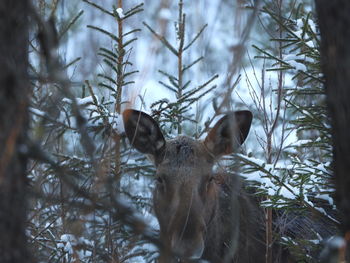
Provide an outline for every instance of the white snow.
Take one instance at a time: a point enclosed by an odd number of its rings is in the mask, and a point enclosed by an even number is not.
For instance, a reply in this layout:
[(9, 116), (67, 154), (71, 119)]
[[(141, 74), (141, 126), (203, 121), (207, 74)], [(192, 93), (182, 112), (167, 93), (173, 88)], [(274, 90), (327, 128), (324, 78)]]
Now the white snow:
[(74, 235), (70, 234), (64, 234), (62, 235), (61, 235), (60, 239), (62, 240), (60, 241), (67, 242), (72, 242), (76, 243), (76, 239)]
[[(79, 98), (75, 98), (76, 104), (80, 106), (83, 106), (88, 104), (92, 104), (94, 101), (93, 97), (91, 96), (87, 96), (89, 97)], [(68, 104), (72, 104), (72, 100), (68, 98), (63, 98), (62, 101)], [(98, 101), (98, 97), (96, 95), (94, 99)]]
[(313, 41), (311, 40), (305, 43), (305, 44), (311, 48), (314, 48), (315, 46)]
[(59, 244), (59, 247), (63, 248), (65, 252), (66, 252), (71, 255), (72, 255), (74, 251), (73, 250), (73, 245), (74, 247), (77, 243), (77, 241), (74, 235), (70, 234), (63, 234), (62, 236), (61, 234), (60, 240), (64, 243)]
[(326, 194), (318, 194), (314, 197), (327, 201), (329, 201), (327, 202), (331, 205), (335, 204), (334, 203), (332, 196), (331, 198), (330, 195)]
[(307, 139), (303, 139), (305, 140), (298, 140), (290, 145), (294, 146), (292, 147), (300, 147), (313, 142), (314, 141)]
[(299, 29), (303, 27), (304, 25), (304, 23), (302, 19), (297, 19), (296, 24), (297, 22), (297, 26)]
[(123, 12), (123, 9), (121, 8), (117, 8), (116, 11), (117, 12), (119, 17), (120, 17), (122, 20), (125, 16)]
[(112, 116), (109, 116), (109, 122), (112, 126), (113, 129), (117, 131), (118, 134), (120, 134), (124, 133), (125, 129), (124, 128), (124, 124), (123, 119), (121, 114), (114, 113)]
[(62, 101), (63, 102), (68, 103), (66, 104), (71, 104), (72, 102), (72, 100), (67, 98), (63, 98)]
[(43, 117), (46, 115), (45, 112), (44, 112), (40, 110), (35, 108), (29, 107), (29, 111), (34, 114), (38, 116)]
[(316, 26), (315, 22), (311, 19), (308, 19), (308, 24), (313, 32), (318, 32), (316, 30)]
[(302, 36), (303, 31), (301, 30), (296, 30), (298, 31), (294, 31), (294, 34), (299, 38), (303, 37)]
[(57, 247), (64, 250), (67, 254), (66, 257), (71, 256), (75, 253), (77, 254), (80, 260), (84, 260), (83, 259), (91, 256), (92, 252), (86, 249), (82, 249), (77, 246), (78, 245), (82, 245), (85, 247), (91, 247), (93, 246), (93, 242), (81, 236), (78, 240), (74, 235), (70, 234), (64, 234), (60, 236), (60, 241), (57, 245)]
[[(93, 103), (94, 100), (92, 96), (87, 96), (89, 97), (81, 98), (76, 98), (76, 101), (78, 105), (84, 105), (88, 104)], [(98, 102), (98, 99), (95, 95), (95, 98)]]
[(299, 59), (300, 59), (300, 56), (293, 54), (289, 54), (285, 56), (284, 56), (283, 60), (286, 61), (294, 60)]
[(284, 186), (281, 187), (280, 192), (279, 192), (281, 196), (285, 197), (283, 198), (291, 199), (295, 199), (295, 198), (297, 195), (294, 191), (298, 190), (296, 189), (292, 189), (294, 188), (289, 185), (288, 184), (288, 189)]
[(305, 65), (301, 63), (294, 60), (290, 60), (288, 63), (298, 71), (305, 71), (303, 72), (307, 71), (307, 69)]

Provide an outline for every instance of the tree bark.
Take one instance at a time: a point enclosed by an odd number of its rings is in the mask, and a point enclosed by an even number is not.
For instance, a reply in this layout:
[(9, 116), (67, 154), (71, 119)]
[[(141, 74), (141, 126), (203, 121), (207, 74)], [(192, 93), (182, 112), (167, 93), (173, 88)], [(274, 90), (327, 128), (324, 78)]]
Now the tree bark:
[(347, 242), (347, 259), (349, 262), (350, 256), (350, 157), (350, 0), (339, 0), (335, 1), (325, 0), (315, 0), (321, 36), (321, 57), (323, 70), (326, 81), (326, 92), (329, 108), (329, 112), (332, 122), (334, 165), (334, 178), (336, 190), (336, 202), (341, 214), (341, 230)]
[(31, 262), (26, 244), (25, 228), (26, 218), (26, 170), (27, 158), (24, 153), (25, 149), (26, 134), (28, 130), (28, 121), (27, 114), (29, 83), (27, 74), (28, 58), (28, 0), (1, 0), (0, 3), (0, 262)]

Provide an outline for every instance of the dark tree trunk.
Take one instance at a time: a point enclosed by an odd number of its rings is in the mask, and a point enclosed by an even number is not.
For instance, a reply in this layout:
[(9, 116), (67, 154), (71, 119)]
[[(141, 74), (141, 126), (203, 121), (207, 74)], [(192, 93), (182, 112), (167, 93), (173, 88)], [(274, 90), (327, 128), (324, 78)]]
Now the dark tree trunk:
[(28, 128), (27, 121), (27, 114), (29, 83), (27, 74), (28, 56), (28, 0), (1, 0), (0, 3), (0, 262), (9, 262), (13, 263), (18, 262), (30, 262), (29, 255), (26, 244), (25, 229), (26, 215), (26, 203), (25, 199), (26, 185), (26, 169), (27, 159), (23, 153), (25, 150), (24, 144)]
[(318, 17), (321, 36), (321, 44), (322, 66), (326, 81), (326, 91), (328, 102), (330, 116), (332, 120), (333, 139), (334, 149), (334, 159), (336, 195), (336, 201), (341, 214), (341, 230), (347, 240), (347, 258), (349, 261), (350, 251), (350, 152), (350, 0), (339, 0), (335, 1), (329, 0), (315, 0)]

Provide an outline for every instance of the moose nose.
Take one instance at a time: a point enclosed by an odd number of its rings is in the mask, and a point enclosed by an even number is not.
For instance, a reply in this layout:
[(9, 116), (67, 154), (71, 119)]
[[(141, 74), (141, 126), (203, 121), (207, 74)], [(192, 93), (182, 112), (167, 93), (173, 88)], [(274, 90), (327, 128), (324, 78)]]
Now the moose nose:
[(171, 240), (171, 246), (172, 250), (178, 257), (182, 258), (193, 259), (191, 260), (199, 259), (201, 258), (204, 250), (204, 242), (202, 236), (191, 239), (179, 239), (178, 237), (174, 236)]

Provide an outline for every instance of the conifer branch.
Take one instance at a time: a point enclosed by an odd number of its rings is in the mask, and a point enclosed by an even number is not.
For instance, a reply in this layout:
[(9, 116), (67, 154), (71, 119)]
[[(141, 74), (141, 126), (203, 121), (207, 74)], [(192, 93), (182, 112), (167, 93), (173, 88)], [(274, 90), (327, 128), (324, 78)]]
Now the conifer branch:
[(209, 24), (205, 24), (196, 35), (192, 40), (192, 41), (185, 46), (183, 50), (185, 51), (186, 50), (192, 46), (193, 44), (200, 36), (206, 28), (208, 25)]
[(98, 9), (104, 13), (109, 15), (113, 17), (115, 17), (114, 13), (109, 11), (105, 9), (99, 5), (95, 3), (91, 2), (87, 0), (81, 0), (84, 2)]
[(178, 56), (176, 49), (170, 44), (166, 38), (160, 35), (153, 30), (147, 23), (143, 22), (143, 23), (150, 32), (160, 40), (174, 55)]
[(58, 37), (58, 39), (62, 39), (60, 38), (65, 35), (68, 30), (74, 25), (79, 18), (83, 15), (84, 11), (82, 10), (69, 22), (59, 34)]

